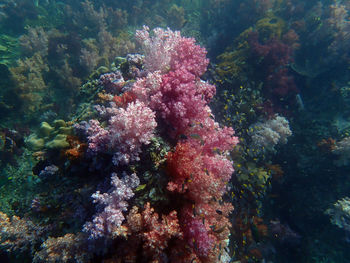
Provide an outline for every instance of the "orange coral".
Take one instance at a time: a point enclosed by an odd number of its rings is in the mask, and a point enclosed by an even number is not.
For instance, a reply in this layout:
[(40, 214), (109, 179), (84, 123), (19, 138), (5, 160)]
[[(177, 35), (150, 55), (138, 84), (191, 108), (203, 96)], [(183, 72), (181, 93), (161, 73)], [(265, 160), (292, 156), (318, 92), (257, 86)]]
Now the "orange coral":
[(322, 152), (326, 152), (327, 153), (332, 152), (335, 148), (335, 140), (331, 138), (327, 138), (329, 139), (323, 139), (317, 143), (317, 145)]
[(77, 136), (67, 135), (67, 137), (66, 139), (70, 146), (70, 148), (64, 151), (64, 154), (69, 160), (74, 161), (81, 159), (84, 153), (87, 148), (87, 144), (85, 143), (80, 142), (80, 141)]
[(113, 99), (117, 106), (121, 107), (125, 106), (129, 103), (133, 101), (135, 101), (136, 97), (133, 93), (129, 92), (125, 92), (120, 96), (115, 95)]
[(125, 247), (124, 252), (123, 250), (124, 255), (117, 254), (115, 259), (114, 257), (107, 262), (138, 262), (138, 252), (141, 245), (143, 249), (143, 257), (147, 258), (148, 262), (161, 263), (161, 255), (165, 249), (169, 248), (169, 240), (182, 240), (182, 234), (177, 216), (177, 212), (173, 211), (166, 215), (162, 215), (161, 219), (148, 202), (144, 207), (144, 211), (140, 213), (138, 208), (135, 206), (131, 209), (127, 217), (127, 221), (124, 226), (128, 231)]

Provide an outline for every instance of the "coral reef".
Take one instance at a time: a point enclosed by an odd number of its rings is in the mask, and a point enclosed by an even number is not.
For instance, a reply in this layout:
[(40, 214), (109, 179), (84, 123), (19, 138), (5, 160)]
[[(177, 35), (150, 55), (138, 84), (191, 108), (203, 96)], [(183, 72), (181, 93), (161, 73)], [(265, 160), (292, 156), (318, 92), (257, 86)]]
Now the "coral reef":
[(1, 241), (0, 245), (4, 248), (9, 252), (18, 250), (23, 252), (24, 251), (29, 250), (34, 254), (36, 244), (40, 242), (41, 238), (45, 235), (45, 228), (36, 225), (31, 221), (27, 220), (14, 216), (10, 219), (5, 213), (0, 212), (0, 225)]
[(345, 230), (346, 231), (350, 231), (350, 217), (349, 213), (350, 209), (350, 198), (346, 197), (339, 200), (335, 203), (334, 203), (332, 207), (326, 210), (325, 213), (330, 216), (331, 220), (332, 223), (340, 228)]
[(252, 139), (252, 148), (256, 148), (258, 152), (259, 151), (269, 151), (274, 152), (276, 151), (275, 146), (278, 144), (286, 144), (288, 140), (288, 137), (292, 135), (292, 131), (290, 129), (288, 120), (282, 116), (276, 115), (275, 117), (264, 122), (257, 123), (253, 124), (251, 129), (252, 131), (251, 135)]
[[(348, 237), (347, 198), (349, 183), (345, 180), (349, 170), (349, 50), (350, 38), (349, 1), (257, 0), (106, 1), (98, 0), (72, 1), (4, 0), (0, 5), (0, 182), (0, 262), (187, 262), (349, 262)], [(339, 200), (327, 212), (331, 221), (323, 213), (335, 200)]]

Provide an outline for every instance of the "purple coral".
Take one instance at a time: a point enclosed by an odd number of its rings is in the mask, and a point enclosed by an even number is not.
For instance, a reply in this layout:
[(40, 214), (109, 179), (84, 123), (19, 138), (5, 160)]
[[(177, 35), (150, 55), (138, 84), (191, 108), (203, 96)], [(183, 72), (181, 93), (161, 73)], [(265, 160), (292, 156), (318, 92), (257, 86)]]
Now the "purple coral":
[(59, 170), (59, 168), (55, 165), (48, 165), (50, 166), (46, 166), (43, 170), (40, 171), (39, 176), (40, 178), (44, 178), (51, 177), (55, 175), (56, 175)]
[(120, 71), (115, 71), (115, 72), (103, 74), (100, 77), (99, 81), (100, 85), (104, 86), (104, 87), (108, 93), (112, 93), (114, 94), (120, 92), (122, 88), (125, 83), (124, 79)]
[(124, 175), (121, 180), (114, 172), (111, 177), (111, 182), (112, 188), (106, 193), (95, 192), (92, 196), (94, 203), (97, 203), (105, 207), (101, 213), (95, 215), (92, 222), (87, 222), (84, 226), (84, 231), (89, 233), (91, 239), (96, 239), (101, 237), (112, 236), (115, 231), (120, 227), (125, 218), (123, 212), (127, 211), (127, 207), (128, 205), (127, 201), (134, 196), (132, 189), (139, 185), (139, 179), (136, 174), (129, 175)]
[(191, 218), (191, 219), (186, 221), (186, 224), (184, 224), (184, 229), (183, 229), (186, 240), (188, 240), (190, 246), (194, 248), (200, 257), (201, 256), (207, 256), (209, 252), (212, 247), (214, 240), (209, 236), (204, 224), (200, 220), (195, 218)]

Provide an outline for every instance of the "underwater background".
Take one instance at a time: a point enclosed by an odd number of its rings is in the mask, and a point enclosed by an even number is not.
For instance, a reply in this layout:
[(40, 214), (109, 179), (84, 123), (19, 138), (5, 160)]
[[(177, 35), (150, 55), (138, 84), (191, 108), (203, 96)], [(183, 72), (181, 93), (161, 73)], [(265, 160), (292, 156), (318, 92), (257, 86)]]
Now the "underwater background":
[(350, 262), (350, 147), (350, 2), (346, 0), (131, 0), (127, 1), (109, 0), (80, 1), (66, 0), (1, 0), (0, 5), (0, 262), (119, 262), (187, 263), (236, 262), (292, 263)]

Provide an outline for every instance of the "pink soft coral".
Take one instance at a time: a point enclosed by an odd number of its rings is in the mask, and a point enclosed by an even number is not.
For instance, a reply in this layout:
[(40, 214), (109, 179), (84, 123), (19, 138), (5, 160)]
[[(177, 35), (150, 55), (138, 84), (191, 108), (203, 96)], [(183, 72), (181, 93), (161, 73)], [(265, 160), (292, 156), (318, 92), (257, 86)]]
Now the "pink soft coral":
[(136, 39), (140, 42), (145, 53), (145, 61), (144, 61), (146, 70), (150, 72), (159, 71), (163, 73), (180, 69), (184, 69), (194, 75), (199, 77), (205, 72), (209, 61), (206, 57), (206, 50), (198, 45), (195, 44), (195, 38), (186, 38), (182, 37), (179, 31), (171, 31), (170, 29), (164, 30), (156, 27), (150, 35), (148, 26), (147, 28), (145, 25), (143, 29), (136, 32)]
[[(203, 81), (199, 78), (206, 70), (209, 61), (206, 57), (206, 50), (195, 43), (194, 38), (185, 38), (181, 36), (180, 32), (174, 32), (170, 30), (164, 30), (156, 27), (150, 35), (149, 29), (145, 26), (144, 29), (137, 31), (136, 37), (142, 45), (145, 54), (145, 68), (148, 76), (136, 82), (133, 88), (135, 95), (144, 101), (150, 101), (151, 108), (157, 111), (160, 116), (171, 126), (172, 134), (170, 135), (176, 136), (184, 132), (187, 127), (195, 122), (200, 122), (205, 120), (209, 114), (206, 105), (212, 98), (216, 91), (215, 86), (211, 85), (207, 82)], [(155, 76), (154, 81), (150, 82), (153, 74)]]
[(139, 160), (139, 153), (140, 153), (142, 144), (149, 144), (151, 139), (154, 135), (154, 130), (157, 125), (154, 112), (142, 102), (137, 101), (129, 103), (126, 109), (121, 108), (117, 109), (116, 115), (112, 116), (109, 122), (109, 144), (113, 147), (111, 148), (118, 149), (113, 158), (113, 162), (116, 164), (121, 163), (126, 164), (130, 161)]
[(89, 149), (94, 153), (103, 152), (114, 153), (113, 162), (115, 165), (122, 164), (127, 164), (131, 161), (135, 161), (139, 160), (139, 152), (140, 154), (142, 144), (149, 144), (151, 139), (154, 135), (154, 130), (157, 125), (154, 112), (142, 102), (137, 100), (134, 102), (129, 103), (126, 109), (122, 108), (112, 108), (108, 111), (113, 113), (113, 114), (109, 121), (109, 125), (105, 128), (102, 128), (97, 120), (90, 120), (88, 129)]
[(208, 84), (204, 84), (194, 75), (183, 69), (179, 69), (175, 71), (172, 71), (165, 75), (163, 75), (162, 82), (158, 91), (151, 98), (151, 107), (158, 111), (160, 115), (168, 124), (172, 126), (173, 133), (176, 135), (183, 133), (190, 124), (203, 121), (209, 116), (208, 108), (206, 106), (207, 102), (212, 98), (215, 93), (215, 86)]

